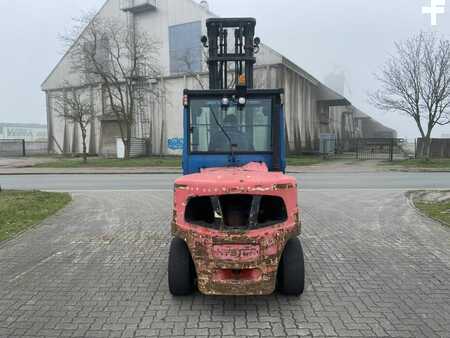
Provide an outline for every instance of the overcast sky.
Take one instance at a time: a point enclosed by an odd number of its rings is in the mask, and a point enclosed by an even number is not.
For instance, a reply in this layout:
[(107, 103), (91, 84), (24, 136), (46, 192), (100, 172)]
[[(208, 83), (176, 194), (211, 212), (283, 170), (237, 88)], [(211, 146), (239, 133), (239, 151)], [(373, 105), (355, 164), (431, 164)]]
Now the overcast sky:
[[(417, 137), (416, 127), (408, 118), (375, 110), (367, 101), (367, 93), (378, 87), (373, 75), (381, 66), (389, 53), (393, 52), (394, 41), (404, 39), (421, 30), (431, 30), (430, 16), (421, 14), (422, 6), (429, 6), (430, 0), (209, 0), (211, 10), (221, 16), (252, 16), (258, 19), (257, 34), (265, 43), (280, 52), (317, 78), (323, 81), (336, 71), (345, 73), (347, 80), (346, 95), (354, 105), (389, 126), (399, 130), (399, 137)], [(57, 35), (71, 28), (71, 19), (80, 15), (81, 11), (98, 9), (105, 0), (0, 0), (0, 122), (46, 123), (45, 100), (40, 85), (61, 57), (63, 49)], [(450, 1), (447, 1), (447, 13), (438, 17), (438, 25), (435, 29), (450, 39)], [(436, 130), (435, 136), (450, 132), (450, 126)]]

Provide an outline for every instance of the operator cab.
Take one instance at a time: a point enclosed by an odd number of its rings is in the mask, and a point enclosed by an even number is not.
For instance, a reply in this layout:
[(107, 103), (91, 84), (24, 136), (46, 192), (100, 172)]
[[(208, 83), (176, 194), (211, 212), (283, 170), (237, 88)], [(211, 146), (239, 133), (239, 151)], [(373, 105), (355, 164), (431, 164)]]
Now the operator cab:
[(241, 96), (236, 90), (185, 91), (185, 123), (185, 141), (183, 161), (184, 174), (196, 173), (205, 168), (219, 167), (242, 166), (252, 162), (261, 162), (266, 164), (270, 171), (285, 171), (284, 128), (284, 119), (281, 101), (282, 90), (250, 90)]

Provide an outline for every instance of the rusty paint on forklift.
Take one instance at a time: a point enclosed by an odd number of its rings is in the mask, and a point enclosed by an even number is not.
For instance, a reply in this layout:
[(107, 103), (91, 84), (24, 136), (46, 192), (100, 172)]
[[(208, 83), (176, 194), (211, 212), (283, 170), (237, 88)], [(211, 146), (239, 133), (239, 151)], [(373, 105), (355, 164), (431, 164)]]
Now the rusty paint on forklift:
[[(197, 174), (188, 175), (177, 180), (175, 184), (174, 205), (172, 228), (172, 234), (184, 240), (190, 251), (196, 268), (198, 289), (206, 295), (267, 295), (273, 293), (276, 287), (277, 271), (282, 253), (288, 240), (299, 235), (301, 230), (299, 210), (297, 206), (297, 184), (295, 179), (278, 172), (269, 172), (265, 164), (251, 163), (243, 167), (207, 169)], [(187, 222), (185, 214), (188, 202), (192, 197), (224, 196), (231, 194), (251, 194), (257, 196), (274, 196), (282, 198), (286, 206), (287, 218), (284, 222), (261, 228), (246, 230), (222, 230), (212, 229)]]

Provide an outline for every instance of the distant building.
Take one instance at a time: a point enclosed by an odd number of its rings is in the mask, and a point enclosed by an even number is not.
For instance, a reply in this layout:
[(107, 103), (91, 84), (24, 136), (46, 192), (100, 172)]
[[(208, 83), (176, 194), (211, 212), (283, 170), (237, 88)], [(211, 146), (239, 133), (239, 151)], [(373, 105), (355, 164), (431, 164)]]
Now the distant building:
[(329, 87), (339, 94), (343, 96), (347, 96), (346, 95), (351, 93), (351, 89), (349, 85), (349, 81), (347, 79), (347, 74), (344, 69), (340, 68), (341, 67), (336, 67), (333, 72), (328, 74), (324, 79), (324, 83)]
[(441, 138), (446, 139), (450, 139), (450, 134), (448, 134), (444, 133), (446, 134), (442, 134)]
[(0, 123), (0, 139), (22, 139), (26, 141), (32, 142), (39, 141), (47, 141), (48, 137), (47, 126), (38, 124), (20, 124), (4, 123)]
[[(132, 133), (134, 138), (144, 141), (148, 148), (146, 153), (159, 154), (180, 154), (183, 146), (182, 97), (184, 88), (198, 89), (198, 78), (207, 79), (205, 58), (200, 38), (206, 31), (206, 19), (217, 16), (210, 12), (206, 0), (199, 4), (191, 0), (107, 0), (97, 15), (101, 18), (117, 18), (137, 30), (142, 30), (161, 43), (159, 63), (163, 70), (161, 78), (155, 79), (148, 85), (157, 88), (164, 89), (165, 96), (161, 101), (148, 97), (147, 107), (136, 113), (135, 124)], [(262, 44), (255, 69), (255, 88), (285, 88), (286, 139), (290, 153), (311, 152), (319, 152), (320, 135), (326, 133), (335, 134), (338, 142), (345, 143), (346, 138), (364, 137), (366, 131), (371, 135), (394, 136), (396, 132), (377, 123), (366, 114), (359, 112), (348, 99), (326, 86), (300, 67), (266, 45)], [(66, 90), (80, 90), (89, 95), (100, 116), (91, 126), (87, 136), (89, 152), (106, 156), (115, 156), (116, 139), (120, 137), (119, 122), (103, 114), (107, 109), (107, 102), (104, 89), (101, 83), (93, 83), (89, 86), (84, 86), (77, 82), (77, 78), (71, 68), (70, 49), (44, 82), (42, 88), (46, 95), (49, 135), (49, 149), (53, 152), (76, 153), (81, 149), (81, 133), (78, 126), (59, 117), (55, 108), (55, 98)], [(182, 62), (184, 56), (190, 56), (190, 72), (186, 68), (186, 64)], [(376, 126), (375, 134), (370, 130), (370, 126)], [(198, 75), (192, 76), (193, 71)]]
[(393, 129), (387, 127), (372, 118), (368, 115), (361, 111), (357, 110), (355, 112), (355, 119), (357, 127), (360, 131), (360, 134), (365, 138), (397, 138), (398, 136), (397, 131)]

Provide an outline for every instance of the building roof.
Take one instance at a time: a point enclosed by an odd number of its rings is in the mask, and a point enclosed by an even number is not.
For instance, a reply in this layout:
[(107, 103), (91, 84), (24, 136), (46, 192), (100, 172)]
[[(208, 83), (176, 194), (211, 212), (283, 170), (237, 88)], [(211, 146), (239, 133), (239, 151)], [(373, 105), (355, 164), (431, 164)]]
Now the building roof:
[(353, 107), (353, 110), (355, 118), (360, 119), (370, 119), (371, 117), (357, 108), (355, 107)]
[[(41, 86), (41, 88), (43, 91), (46, 83), (55, 72), (69, 54), (73, 47), (72, 45), (71, 47), (69, 47), (61, 58), (58, 62), (53, 68), (49, 74), (42, 83)], [(106, 6), (110, 0), (106, 0), (105, 2), (100, 8), (97, 12), (94, 17), (97, 17), (99, 14)], [(86, 31), (87, 27), (81, 32), (81, 33), (79, 37), (75, 42), (76, 43), (78, 42), (82, 34)]]
[[(334, 99), (344, 99), (343, 97), (324, 85), (319, 82), (316, 78), (283, 55), (276, 51), (272, 48), (263, 43), (261, 45), (265, 48), (271, 53), (281, 60), (281, 63), (304, 78), (306, 79), (314, 85), (317, 86), (321, 85), (322, 87), (326, 87), (328, 92), (333, 92)], [(42, 90), (46, 90), (45, 88), (48, 81), (69, 54), (73, 47), (70, 47), (65, 53), (46, 78), (41, 85)], [(187, 1), (193, 4), (200, 10), (205, 12), (209, 15), (216, 18), (220, 17), (209, 9), (204, 7), (199, 3), (193, 0), (177, 0), (180, 1)], [(95, 17), (99, 16), (103, 9), (108, 5), (111, 0), (105, 0), (105, 2), (94, 16)], [(81, 36), (85, 30), (83, 30), (80, 35)]]

